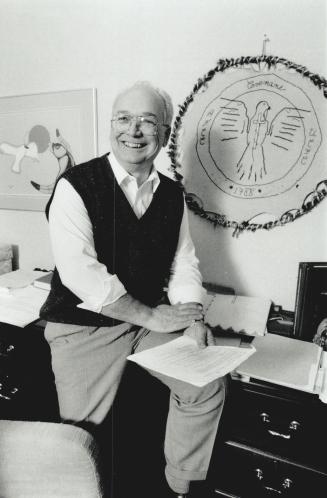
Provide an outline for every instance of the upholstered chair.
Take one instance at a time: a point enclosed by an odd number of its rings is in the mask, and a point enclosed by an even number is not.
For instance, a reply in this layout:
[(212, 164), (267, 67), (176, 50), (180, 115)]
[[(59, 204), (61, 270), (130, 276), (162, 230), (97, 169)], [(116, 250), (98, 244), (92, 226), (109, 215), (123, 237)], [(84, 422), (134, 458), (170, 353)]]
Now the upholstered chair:
[(98, 450), (93, 437), (85, 430), (72, 425), (56, 423), (0, 420), (0, 498), (99, 498), (104, 496), (100, 480)]

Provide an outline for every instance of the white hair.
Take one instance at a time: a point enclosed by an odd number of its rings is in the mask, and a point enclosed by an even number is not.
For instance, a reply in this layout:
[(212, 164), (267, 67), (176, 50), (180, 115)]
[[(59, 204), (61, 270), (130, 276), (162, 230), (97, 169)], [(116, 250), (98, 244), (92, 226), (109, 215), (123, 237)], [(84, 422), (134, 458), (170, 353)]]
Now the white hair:
[(163, 90), (159, 88), (154, 86), (151, 82), (147, 81), (138, 81), (132, 85), (119, 93), (115, 98), (115, 102), (120, 96), (129, 91), (136, 88), (146, 88), (150, 90), (158, 96), (161, 101), (163, 106), (164, 116), (164, 124), (171, 126), (172, 121), (174, 112), (172, 100), (169, 94)]

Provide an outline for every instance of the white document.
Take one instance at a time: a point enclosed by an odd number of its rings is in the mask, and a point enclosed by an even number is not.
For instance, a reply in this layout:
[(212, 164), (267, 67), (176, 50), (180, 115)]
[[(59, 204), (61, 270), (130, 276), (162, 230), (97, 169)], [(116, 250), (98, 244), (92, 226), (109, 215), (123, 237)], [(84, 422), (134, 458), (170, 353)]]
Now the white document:
[(209, 295), (204, 305), (205, 313), (205, 321), (212, 327), (220, 326), (223, 330), (230, 330), (234, 332), (247, 335), (260, 336), (265, 335), (268, 316), (271, 305), (271, 301), (265, 298), (234, 295), (216, 294), (212, 296)]
[(264, 337), (254, 337), (253, 344), (258, 352), (236, 369), (236, 373), (245, 378), (253, 378), (304, 391), (310, 392), (314, 392), (317, 375), (321, 362), (322, 348), (314, 343), (298, 340), (294, 338), (280, 336), (276, 334), (268, 334)]
[(39, 318), (39, 312), (42, 305), (45, 301), (49, 293), (48, 291), (30, 286), (11, 290), (7, 295), (0, 295), (0, 322), (8, 323), (16, 326), (23, 327), (36, 320)]
[(36, 279), (44, 275), (44, 272), (31, 270), (26, 270), (21, 269), (6, 273), (0, 276), (0, 295), (6, 294), (10, 293), (13, 289), (16, 289), (26, 287), (32, 283)]
[(255, 352), (255, 348), (251, 347), (209, 346), (203, 349), (199, 348), (194, 340), (187, 336), (182, 336), (163, 345), (128, 356), (129, 360), (134, 362), (145, 368), (155, 371), (200, 387), (205, 385), (214, 380), (225, 375), (233, 370)]

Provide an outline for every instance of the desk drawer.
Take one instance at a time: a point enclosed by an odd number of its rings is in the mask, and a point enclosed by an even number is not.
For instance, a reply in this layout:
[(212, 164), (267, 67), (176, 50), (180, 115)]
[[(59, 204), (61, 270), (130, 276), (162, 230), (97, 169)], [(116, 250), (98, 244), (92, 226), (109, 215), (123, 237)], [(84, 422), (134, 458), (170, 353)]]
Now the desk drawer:
[(213, 471), (213, 480), (216, 496), (234, 496), (238, 498), (261, 498), (283, 496), (290, 498), (306, 498), (310, 496), (317, 498), (325, 498), (327, 487), (327, 475), (303, 466), (296, 465), (288, 461), (277, 458), (270, 454), (262, 452), (250, 447), (229, 441), (221, 449)]
[(5, 324), (0, 324), (0, 418), (6, 419), (37, 420), (57, 420), (58, 405), (51, 364), (51, 357), (49, 348), (43, 336), (43, 332), (32, 326), (23, 329)]
[(327, 470), (327, 462), (318, 455), (324, 454), (327, 446), (327, 436), (324, 428), (327, 414), (327, 408), (322, 402), (304, 404), (295, 400), (286, 399), (249, 391), (245, 389), (238, 392), (237, 403), (232, 403), (229, 414), (229, 432), (230, 438), (263, 449), (289, 457), (295, 457), (304, 463), (315, 464), (318, 468), (323, 467)]
[(13, 373), (15, 369), (14, 367), (15, 363), (16, 349), (14, 343), (7, 338), (0, 337), (0, 402), (6, 400), (6, 401), (10, 400), (15, 396), (18, 391), (18, 388)]

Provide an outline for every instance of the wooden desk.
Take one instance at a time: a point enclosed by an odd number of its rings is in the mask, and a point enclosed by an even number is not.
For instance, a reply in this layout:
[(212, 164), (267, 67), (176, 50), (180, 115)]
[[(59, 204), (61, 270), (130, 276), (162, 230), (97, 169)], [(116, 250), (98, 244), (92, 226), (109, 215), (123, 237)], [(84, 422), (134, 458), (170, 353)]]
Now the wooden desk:
[[(228, 497), (233, 498), (263, 498), (277, 496), (286, 496), (290, 498), (325, 498), (327, 486), (327, 433), (326, 429), (327, 407), (314, 395), (266, 383), (251, 382), (247, 383), (230, 380), (229, 392), (210, 467), (208, 493), (200, 498)], [(102, 434), (104, 446), (114, 451), (111, 463), (106, 464), (106, 472), (110, 478), (110, 487), (114, 481), (114, 498), (126, 498), (145, 491), (145, 469), (150, 469), (149, 489), (165, 492), (163, 445), (166, 418), (168, 407), (168, 390), (139, 367), (129, 363), (114, 407)], [(43, 323), (36, 323), (23, 329), (5, 324), (0, 324), (0, 419), (59, 421), (57, 398), (51, 366), (50, 350), (43, 336)]]

